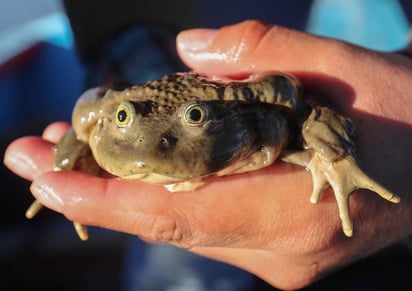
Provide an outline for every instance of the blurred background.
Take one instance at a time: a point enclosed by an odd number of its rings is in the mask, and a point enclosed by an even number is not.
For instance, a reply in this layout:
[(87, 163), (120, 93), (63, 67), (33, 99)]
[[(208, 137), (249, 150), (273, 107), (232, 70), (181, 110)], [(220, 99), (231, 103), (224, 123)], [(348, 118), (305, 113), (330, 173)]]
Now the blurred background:
[[(70, 120), (70, 112), (76, 99), (84, 88), (84, 71), (74, 49), (72, 32), (63, 8), (61, 1), (51, 0), (34, 1), (26, 0), (7, 1), (0, 0), (0, 99), (3, 103), (0, 107), (0, 144), (2, 154), (10, 142), (15, 138), (26, 135), (39, 135), (44, 127), (53, 120)], [(119, 290), (126, 236), (118, 233), (93, 231), (92, 239), (87, 243), (83, 243), (74, 235), (72, 227), (63, 217), (47, 210), (41, 212), (32, 222), (24, 218), (25, 209), (31, 204), (32, 198), (28, 190), (29, 183), (15, 176), (1, 164), (0, 169), (1, 186), (0, 191), (0, 290), (19, 290), (33, 288), (38, 290), (94, 290), (98, 288), (102, 290)], [(107, 278), (103, 281), (97, 278)]]
[[(117, 80), (139, 83), (173, 71), (187, 70), (176, 56), (174, 38), (179, 30), (194, 27), (218, 27), (248, 19), (259, 19), (322, 35), (339, 38), (374, 49), (389, 51), (400, 49), (407, 44), (412, 2), (391, 0), (360, 0), (272, 1), (268, 0), (208, 1), (159, 1), (97, 0), (75, 1), (47, 0), (38, 1), (24, 0), (0, 0), (0, 132), (0, 146), (2, 154), (11, 141), (24, 135), (40, 135), (44, 127), (51, 122), (59, 120), (70, 121), (71, 110), (77, 98), (86, 88)], [(28, 288), (40, 290), (275, 290), (250, 274), (229, 266), (195, 256), (168, 246), (149, 246), (135, 237), (92, 227), (88, 243), (80, 241), (72, 228), (72, 224), (59, 215), (47, 210), (43, 211), (31, 221), (25, 219), (24, 212), (33, 200), (28, 189), (29, 183), (17, 177), (0, 164), (0, 206), (0, 290), (19, 290)], [(368, 286), (371, 280), (385, 288), (384, 277), (401, 289), (412, 284), (404, 279), (412, 273), (410, 250), (396, 246), (335, 275), (306, 290), (349, 290), (349, 286)], [(349, 278), (357, 278), (356, 285), (349, 285)]]

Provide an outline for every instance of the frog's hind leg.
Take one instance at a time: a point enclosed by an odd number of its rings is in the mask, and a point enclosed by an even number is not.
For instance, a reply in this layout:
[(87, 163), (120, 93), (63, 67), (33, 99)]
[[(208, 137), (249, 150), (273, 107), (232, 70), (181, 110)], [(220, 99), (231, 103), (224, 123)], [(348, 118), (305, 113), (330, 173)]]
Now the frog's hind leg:
[(369, 189), (388, 201), (395, 203), (399, 202), (400, 198), (392, 193), (376, 182), (360, 169), (353, 155), (354, 150), (353, 133), (353, 129), (350, 125), (350, 121), (338, 115), (330, 109), (322, 107), (313, 107), (311, 113), (305, 121), (302, 127), (302, 136), (305, 142), (304, 150), (285, 154), (281, 157), (283, 161), (302, 166), (311, 172), (313, 183), (313, 189), (310, 200), (313, 203), (317, 203), (320, 199), (321, 195), (327, 187), (331, 186), (334, 192), (337, 202), (343, 230), (346, 236), (352, 236), (353, 232), (353, 226), (350, 214), (349, 199), (352, 192), (358, 189)]

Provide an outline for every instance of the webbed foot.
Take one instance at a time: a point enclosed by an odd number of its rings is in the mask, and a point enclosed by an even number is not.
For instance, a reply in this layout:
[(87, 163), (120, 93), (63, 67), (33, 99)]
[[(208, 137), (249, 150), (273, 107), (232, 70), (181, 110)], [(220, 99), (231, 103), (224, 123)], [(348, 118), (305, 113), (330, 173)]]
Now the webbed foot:
[[(320, 153), (313, 151), (305, 151), (289, 154), (282, 158), (284, 161), (303, 166), (311, 172), (313, 183), (313, 190), (310, 199), (311, 203), (318, 203), (323, 192), (327, 188), (331, 186), (334, 192), (337, 202), (341, 221), (344, 234), (350, 238), (353, 234), (353, 225), (350, 214), (349, 198), (353, 191), (360, 189), (367, 189), (372, 191), (383, 198), (391, 202), (396, 203), (400, 202), (400, 197), (395, 195), (373, 180), (361, 170), (352, 156), (348, 155), (341, 159), (332, 162), (327, 159)], [(310, 159), (308, 160), (309, 155)]]
[(321, 156), (317, 153), (312, 159), (307, 168), (309, 169), (312, 174), (314, 187), (310, 200), (313, 203), (317, 203), (324, 189), (330, 185), (334, 191), (338, 206), (343, 229), (346, 236), (351, 237), (353, 233), (353, 225), (350, 214), (349, 198), (353, 191), (360, 189), (367, 189), (372, 191), (383, 198), (391, 202), (396, 203), (400, 202), (400, 198), (389, 191), (367, 176), (357, 165), (353, 157), (347, 156), (343, 159), (331, 163), (323, 161)]
[(353, 224), (350, 215), (349, 198), (353, 191), (360, 189), (367, 189), (372, 191), (383, 198), (394, 203), (398, 203), (401, 199), (373, 180), (359, 168), (354, 157), (355, 147), (354, 138), (353, 138), (355, 127), (351, 120), (341, 116), (329, 108), (316, 106), (310, 107), (310, 113), (302, 125), (302, 137), (304, 141), (304, 151), (288, 153), (283, 155), (282, 160), (291, 163), (305, 167), (311, 172), (313, 180), (313, 190), (310, 199), (311, 203), (316, 203), (320, 200), (320, 196), (327, 187), (331, 186), (334, 192), (338, 205), (340, 217), (342, 222), (343, 231), (347, 237), (353, 236)]

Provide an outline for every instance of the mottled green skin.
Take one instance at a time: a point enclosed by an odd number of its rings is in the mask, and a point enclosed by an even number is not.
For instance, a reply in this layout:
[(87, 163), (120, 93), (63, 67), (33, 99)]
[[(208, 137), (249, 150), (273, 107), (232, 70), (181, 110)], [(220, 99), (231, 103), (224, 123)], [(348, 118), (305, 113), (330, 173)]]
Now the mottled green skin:
[[(73, 114), (73, 125), (75, 138), (90, 147), (97, 162), (103, 169), (117, 176), (124, 177), (133, 177), (137, 174), (157, 174), (163, 176), (163, 183), (181, 181), (209, 175), (227, 167), (239, 160), (247, 158), (251, 153), (261, 150), (263, 146), (274, 148), (277, 156), (288, 140), (288, 128), (286, 117), (279, 113), (289, 111), (289, 116), (295, 111), (300, 91), (297, 80), (290, 76), (282, 75), (270, 76), (258, 83), (238, 83), (224, 84), (208, 81), (197, 75), (191, 74), (174, 74), (166, 76), (160, 80), (152, 81), (142, 85), (129, 87), (119, 91), (107, 88), (92, 89), (84, 94), (76, 104)], [(196, 126), (186, 123), (184, 115), (185, 109), (194, 104), (200, 105), (207, 110), (207, 120)], [(128, 104), (131, 109), (131, 123), (125, 127), (119, 127), (115, 120), (119, 104)], [(57, 145), (58, 160), (62, 160), (59, 148), (66, 148), (67, 141), (63, 140)]]

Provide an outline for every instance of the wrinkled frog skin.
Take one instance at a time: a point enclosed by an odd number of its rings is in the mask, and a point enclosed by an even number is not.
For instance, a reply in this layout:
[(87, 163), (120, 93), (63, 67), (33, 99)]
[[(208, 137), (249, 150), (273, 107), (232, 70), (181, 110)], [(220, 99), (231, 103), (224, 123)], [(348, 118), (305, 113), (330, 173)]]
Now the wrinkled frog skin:
[[(310, 101), (302, 100), (300, 83), (293, 76), (281, 73), (268, 76), (258, 82), (235, 82), (223, 84), (192, 73), (178, 73), (165, 76), (161, 79), (134, 86), (104, 86), (86, 91), (79, 99), (74, 108), (72, 121), (73, 127), (56, 146), (56, 170), (76, 169), (97, 175), (101, 169), (121, 178), (142, 180), (151, 183), (162, 184), (170, 191), (186, 191), (195, 189), (205, 183), (205, 178), (212, 175), (221, 176), (251, 171), (269, 166), (278, 158), (286, 162), (302, 166), (311, 172), (313, 179), (313, 191), (310, 197), (311, 203), (317, 203), (326, 187), (332, 186), (338, 205), (344, 233), (352, 237), (353, 228), (349, 210), (349, 197), (353, 191), (360, 188), (369, 189), (391, 202), (399, 202), (399, 198), (368, 177), (358, 166), (354, 157), (355, 147), (353, 138), (354, 126), (350, 120), (339, 115), (331, 109), (317, 105)], [(86, 227), (75, 222), (76, 229), (81, 239), (87, 239)], [(36, 201), (29, 211), (32, 217), (40, 208), (40, 204)]]

